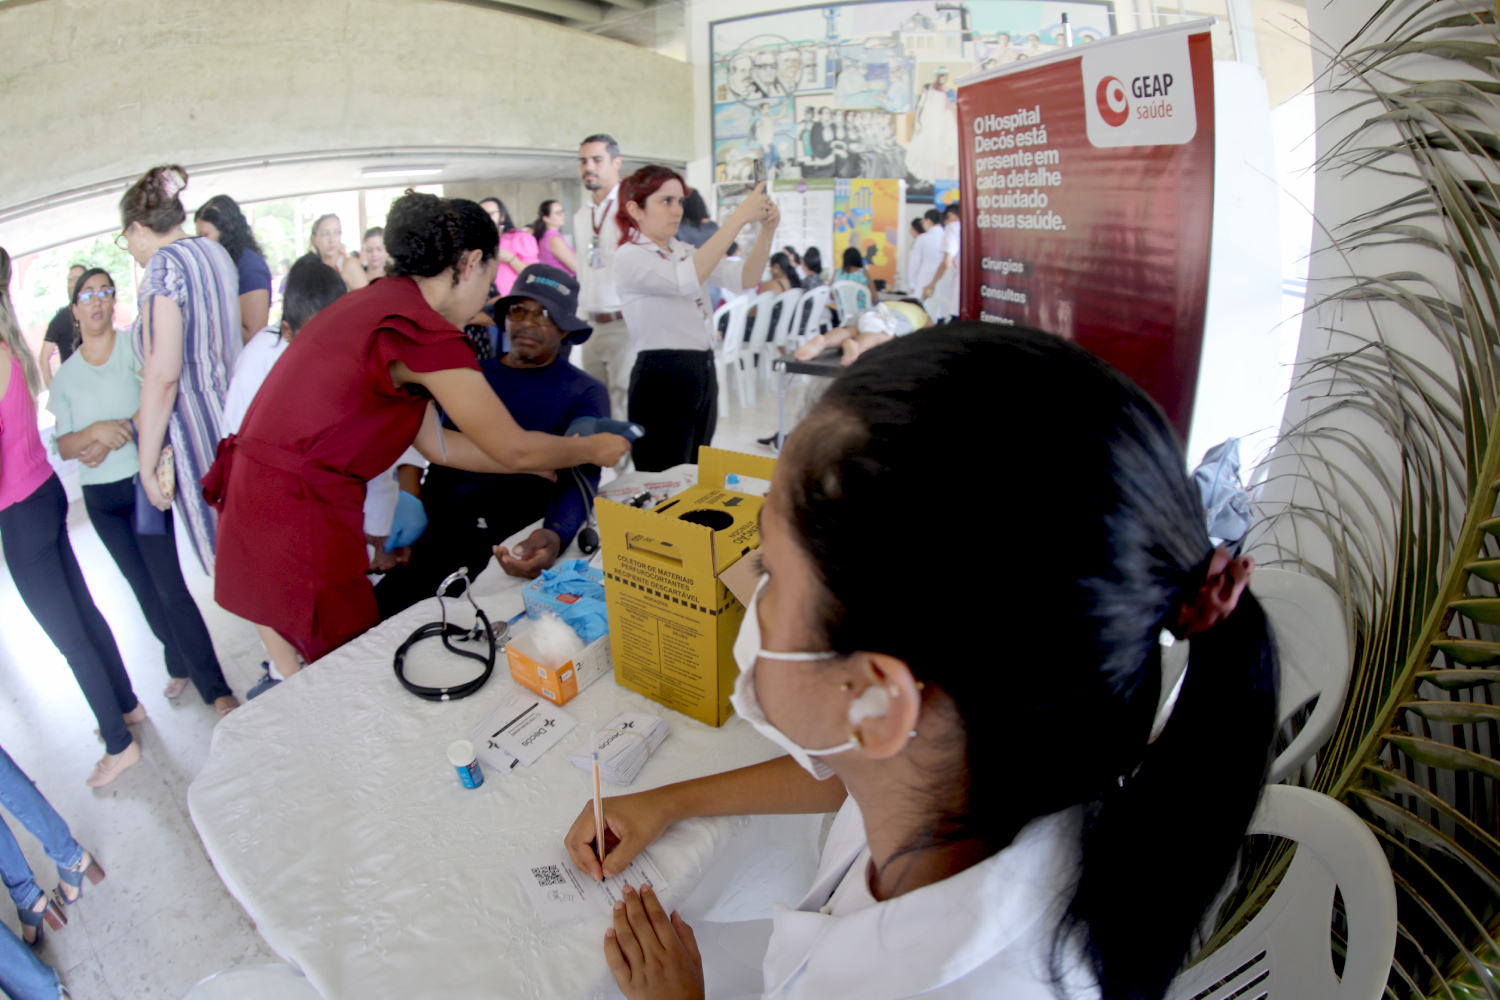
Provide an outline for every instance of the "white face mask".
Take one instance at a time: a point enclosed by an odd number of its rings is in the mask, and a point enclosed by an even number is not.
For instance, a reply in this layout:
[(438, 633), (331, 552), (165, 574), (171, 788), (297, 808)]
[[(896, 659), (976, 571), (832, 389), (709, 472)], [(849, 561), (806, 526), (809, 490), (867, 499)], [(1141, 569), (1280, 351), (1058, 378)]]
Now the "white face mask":
[[(754, 669), (758, 657), (798, 663), (839, 658), (836, 652), (808, 652), (786, 653), (760, 649), (761, 638), (758, 617), (758, 599), (769, 577), (763, 573), (748, 606), (733, 649), (733, 654), (740, 671), (731, 700), (734, 709), (762, 735), (788, 752), (798, 764), (819, 780), (825, 780), (835, 774), (829, 765), (815, 758), (840, 753), (862, 746), (856, 734), (844, 743), (827, 749), (812, 750), (802, 747), (768, 721), (759, 703), (755, 688)], [(848, 717), (851, 725), (857, 726), (864, 718), (885, 716), (889, 709), (889, 696), (882, 686), (873, 683), (850, 704)]]

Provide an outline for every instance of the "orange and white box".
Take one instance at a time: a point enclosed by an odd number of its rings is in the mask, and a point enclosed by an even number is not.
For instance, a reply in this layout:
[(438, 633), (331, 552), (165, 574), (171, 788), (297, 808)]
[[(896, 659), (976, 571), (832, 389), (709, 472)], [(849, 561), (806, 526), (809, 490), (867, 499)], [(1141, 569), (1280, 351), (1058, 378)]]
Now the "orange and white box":
[(571, 660), (556, 668), (547, 667), (539, 661), (537, 652), (528, 634), (524, 634), (506, 644), (506, 654), (512, 679), (557, 705), (565, 704), (585, 688), (612, 670), (610, 651), (610, 637), (607, 633), (587, 646)]

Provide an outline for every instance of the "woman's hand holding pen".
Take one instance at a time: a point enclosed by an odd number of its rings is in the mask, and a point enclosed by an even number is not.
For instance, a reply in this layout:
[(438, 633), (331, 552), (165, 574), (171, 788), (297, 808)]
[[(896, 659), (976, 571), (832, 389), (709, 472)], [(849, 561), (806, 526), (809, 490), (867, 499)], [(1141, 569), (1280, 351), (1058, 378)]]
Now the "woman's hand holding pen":
[(587, 802), (565, 837), (565, 845), (575, 865), (597, 880), (623, 872), (631, 861), (645, 848), (657, 840), (675, 818), (666, 806), (665, 800), (655, 790), (603, 799), (605, 857), (602, 869), (595, 850), (596, 830), (593, 799)]

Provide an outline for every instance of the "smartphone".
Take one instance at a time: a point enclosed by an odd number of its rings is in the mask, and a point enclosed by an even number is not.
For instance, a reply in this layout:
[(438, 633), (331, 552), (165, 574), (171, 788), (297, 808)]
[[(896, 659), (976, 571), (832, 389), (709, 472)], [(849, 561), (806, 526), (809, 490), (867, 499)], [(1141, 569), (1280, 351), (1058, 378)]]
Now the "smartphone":
[(753, 160), (752, 169), (752, 185), (761, 183), (766, 180), (766, 173), (765, 162), (763, 158), (757, 158)]

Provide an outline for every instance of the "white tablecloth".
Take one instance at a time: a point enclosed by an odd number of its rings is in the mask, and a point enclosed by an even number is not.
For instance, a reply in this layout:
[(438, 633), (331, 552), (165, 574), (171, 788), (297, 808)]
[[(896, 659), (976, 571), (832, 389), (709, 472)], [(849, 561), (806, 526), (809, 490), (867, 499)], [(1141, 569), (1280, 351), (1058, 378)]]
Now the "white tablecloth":
[[(737, 716), (716, 730), (619, 687), (607, 675), (563, 707), (580, 725), (532, 767), (503, 776), (488, 769), (481, 789), (463, 789), (444, 755), (513, 685), (501, 650), (492, 680), (468, 699), (447, 703), (426, 702), (404, 691), (392, 673), (393, 651), (418, 625), (439, 618), (433, 598), (384, 623), (228, 716), (216, 729), (209, 760), (188, 791), (191, 817), (221, 878), (275, 951), (301, 969), (327, 1000), (412, 1000), (419, 997), (583, 999), (615, 991), (600, 950), (607, 917), (552, 926), (540, 923), (510, 867), (512, 859), (557, 844), (590, 795), (588, 780), (567, 758), (618, 710), (627, 707), (667, 717), (672, 732), (628, 790), (635, 791), (767, 760), (779, 752)], [(772, 900), (796, 901), (814, 872), (819, 816), (688, 820), (671, 828), (650, 851), (670, 884), (665, 901), (697, 919), (740, 920), (768, 916)], [(506, 577), (494, 561), (475, 583), (476, 600), (493, 622), (521, 612), (523, 580)], [(408, 677), (430, 684), (446, 669), (455, 680), (470, 664), (426, 639), (409, 653)], [(466, 626), (473, 618), (467, 603), (449, 601), (450, 619)]]

